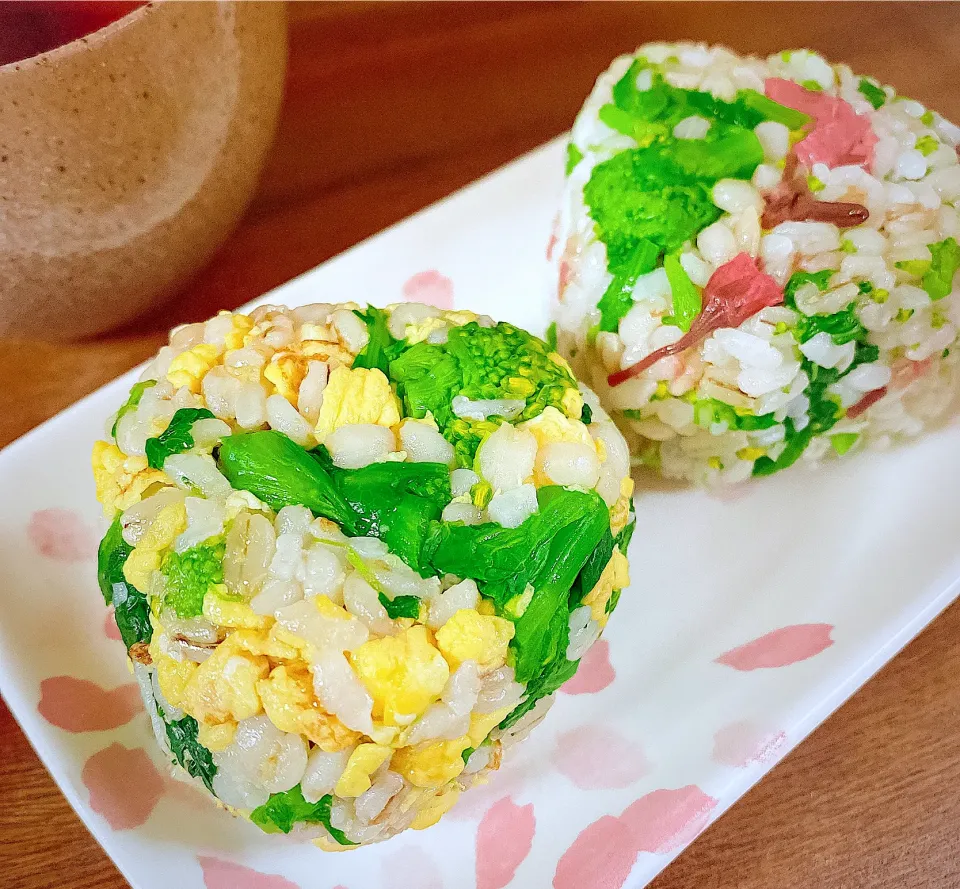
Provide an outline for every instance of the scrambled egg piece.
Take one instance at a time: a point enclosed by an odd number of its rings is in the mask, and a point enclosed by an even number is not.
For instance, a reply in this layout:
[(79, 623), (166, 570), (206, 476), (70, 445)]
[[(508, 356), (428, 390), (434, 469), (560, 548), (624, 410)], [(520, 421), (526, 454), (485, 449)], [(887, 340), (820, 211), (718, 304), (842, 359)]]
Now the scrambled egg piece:
[(466, 310), (444, 311), (441, 315), (424, 319), (420, 321), (406, 325), (404, 332), (404, 338), (412, 345), (426, 340), (432, 332), (447, 327), (459, 326), (477, 320), (478, 316), (474, 313)]
[(124, 578), (139, 591), (148, 591), (152, 573), (160, 568), (162, 560), (161, 553), (170, 547), (178, 535), (187, 528), (187, 516), (184, 501), (170, 504), (160, 510), (153, 522), (129, 555), (123, 567)]
[(374, 717), (389, 725), (408, 725), (442, 694), (451, 670), (443, 656), (432, 643), (427, 628), (417, 624), (393, 636), (369, 640), (348, 655), (353, 668), (374, 699)]
[(212, 752), (219, 752), (224, 750), (233, 742), (238, 726), (234, 721), (213, 726), (202, 723), (198, 726), (197, 738), (200, 744)]
[(233, 601), (219, 596), (212, 592), (208, 592), (204, 597), (202, 609), (203, 616), (213, 624), (227, 628), (258, 629), (265, 628), (272, 622), (272, 618), (256, 614), (247, 602)]
[(395, 752), (390, 769), (399, 773), (415, 786), (425, 788), (438, 788), (459, 776), (465, 767), (462, 752), (473, 745), (469, 737), (465, 735), (453, 740), (430, 741), (411, 747), (404, 747)]
[(350, 755), (346, 766), (337, 783), (334, 791), (337, 796), (344, 798), (351, 798), (359, 796), (371, 787), (370, 775), (374, 772), (393, 754), (392, 748), (372, 743), (365, 743), (357, 746)]
[(470, 719), (470, 727), (467, 734), (471, 746), (477, 748), (485, 741), (490, 732), (508, 716), (512, 708), (506, 707), (488, 714), (472, 713)]
[(420, 808), (410, 826), (413, 830), (423, 830), (437, 823), (443, 815), (453, 807), (460, 795), (460, 788), (455, 786), (441, 790)]
[[(230, 351), (242, 348), (245, 344), (247, 336), (254, 327), (254, 322), (249, 316), (239, 313), (232, 315), (233, 328), (226, 334), (224, 344), (225, 350)], [(230, 314), (227, 312), (223, 312), (219, 314)]]
[(306, 667), (280, 665), (274, 668), (267, 679), (259, 680), (257, 690), (267, 716), (276, 727), (285, 732), (302, 735), (327, 752), (334, 752), (352, 747), (360, 741), (360, 734), (347, 728), (340, 720), (324, 711), (314, 694), (311, 677)]
[(182, 708), (199, 722), (211, 725), (235, 722), (258, 715), (263, 710), (256, 684), (269, 673), (269, 663), (266, 657), (244, 653), (236, 639), (237, 634), (232, 634), (214, 650), (210, 657), (198, 666), (184, 688)]
[(127, 456), (114, 444), (99, 440), (94, 445), (92, 453), (92, 468), (96, 485), (96, 496), (103, 506), (105, 515), (111, 519), (117, 511), (124, 510), (141, 500), (145, 492), (154, 485), (166, 485), (170, 482), (161, 470), (150, 468), (144, 456)]
[(436, 634), (436, 644), (454, 671), (466, 660), (474, 660), (482, 674), (504, 665), (509, 643), (515, 632), (514, 624), (505, 618), (481, 614), (473, 609), (461, 609), (446, 621)]
[(279, 660), (296, 660), (299, 655), (299, 649), (278, 638), (271, 627), (270, 633), (262, 630), (246, 629), (238, 630), (230, 636), (231, 643), (237, 650), (258, 656), (264, 656)]
[(289, 352), (282, 352), (274, 355), (270, 362), (263, 370), (263, 376), (274, 386), (275, 391), (297, 408), (300, 387), (306, 374), (308, 361), (303, 357)]
[(169, 655), (156, 653), (152, 651), (151, 656), (157, 670), (158, 685), (162, 694), (169, 704), (175, 707), (180, 707), (184, 696), (184, 689), (198, 666), (195, 662), (187, 660), (178, 661)]
[(621, 481), (619, 498), (610, 509), (611, 533), (616, 537), (629, 522), (630, 502), (634, 487), (634, 483), (632, 478), (626, 478)]
[(585, 444), (595, 449), (594, 442), (588, 431), (587, 426), (577, 419), (570, 419), (550, 404), (539, 415), (518, 425), (518, 428), (528, 431), (537, 439), (538, 446), (542, 448), (545, 444), (553, 442), (571, 442)]
[(399, 402), (386, 376), (378, 369), (337, 367), (331, 374), (324, 392), (316, 427), (317, 438), (322, 441), (327, 435), (343, 425), (366, 423), (392, 427), (400, 423), (400, 409)]
[(201, 391), (201, 381), (208, 371), (218, 364), (222, 350), (217, 346), (201, 343), (177, 355), (172, 361), (166, 375), (167, 380), (176, 388), (187, 387), (192, 393), (197, 394)]
[(609, 616), (606, 612), (606, 608), (613, 591), (617, 589), (623, 589), (629, 584), (628, 559), (615, 547), (610, 559), (593, 589), (583, 598), (583, 604), (591, 607), (591, 618), (597, 621), (601, 627), (605, 627)]
[[(566, 390), (561, 401), (564, 411), (568, 418), (579, 420), (582, 414), (584, 402), (581, 394), (577, 388), (570, 388)], [(556, 352), (549, 357), (556, 359)], [(562, 362), (565, 366), (567, 362)]]

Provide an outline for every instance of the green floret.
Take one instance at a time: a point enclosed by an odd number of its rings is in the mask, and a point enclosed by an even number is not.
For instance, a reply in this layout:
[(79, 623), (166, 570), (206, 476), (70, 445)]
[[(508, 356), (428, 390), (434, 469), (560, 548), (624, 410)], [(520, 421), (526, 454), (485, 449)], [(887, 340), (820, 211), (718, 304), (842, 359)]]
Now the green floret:
[(161, 571), (166, 579), (166, 589), (164, 595), (164, 604), (172, 609), (179, 618), (199, 617), (202, 613), (203, 601), (207, 593), (215, 589), (224, 582), (223, 561), (225, 553), (225, 540), (221, 537), (211, 539), (181, 553), (171, 552), (167, 554), (161, 566)]
[(552, 351), (543, 341), (505, 322), (488, 328), (471, 322), (452, 329), (445, 344), (416, 343), (390, 362), (389, 373), (403, 401), (406, 415), (421, 418), (431, 413), (444, 437), (454, 445), (458, 466), (470, 466), (479, 444), (503, 419), (493, 417), (480, 421), (455, 417), (452, 408), (453, 398), (458, 395), (474, 400), (523, 400), (526, 406), (513, 419), (518, 422), (537, 416), (549, 405), (562, 411), (568, 391), (577, 387), (568, 369), (556, 360)]

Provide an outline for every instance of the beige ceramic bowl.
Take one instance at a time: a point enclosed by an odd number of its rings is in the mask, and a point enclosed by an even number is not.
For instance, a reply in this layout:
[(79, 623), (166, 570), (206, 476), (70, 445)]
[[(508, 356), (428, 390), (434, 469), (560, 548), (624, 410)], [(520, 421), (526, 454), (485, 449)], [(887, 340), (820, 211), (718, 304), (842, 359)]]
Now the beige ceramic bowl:
[(200, 268), (235, 225), (254, 188), (275, 127), (283, 84), (286, 55), (286, 14), (282, 3), (232, 2), (152, 3), (87, 37), (33, 58), (0, 67), (0, 335), (71, 339), (88, 336), (126, 322), (170, 294)]

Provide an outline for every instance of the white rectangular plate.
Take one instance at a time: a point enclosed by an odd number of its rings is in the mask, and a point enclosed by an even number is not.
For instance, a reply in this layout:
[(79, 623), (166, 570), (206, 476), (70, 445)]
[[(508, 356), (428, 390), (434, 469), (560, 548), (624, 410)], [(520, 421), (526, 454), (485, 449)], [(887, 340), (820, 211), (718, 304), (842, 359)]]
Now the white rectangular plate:
[[(0, 689), (39, 754), (82, 819), (136, 889), (455, 889), (641, 887), (939, 613), (958, 592), (960, 527), (960, 428), (953, 426), (909, 448), (864, 456), (810, 475), (801, 469), (762, 481), (724, 500), (696, 491), (639, 493), (638, 526), (630, 551), (632, 582), (604, 637), (543, 724), (489, 785), (466, 795), (440, 826), (338, 856), (261, 833), (170, 781), (154, 747), (146, 715), (134, 705), (121, 645), (107, 638), (95, 573), (95, 544), (103, 524), (90, 475), (89, 450), (136, 376), (131, 371), (0, 453), (0, 542), (5, 592), (0, 617)], [(542, 332), (548, 314), (544, 251), (560, 183), (562, 144), (557, 141), (273, 292), (264, 301), (296, 305), (314, 301), (392, 302), (419, 295), (447, 298), (449, 278), (455, 303)]]

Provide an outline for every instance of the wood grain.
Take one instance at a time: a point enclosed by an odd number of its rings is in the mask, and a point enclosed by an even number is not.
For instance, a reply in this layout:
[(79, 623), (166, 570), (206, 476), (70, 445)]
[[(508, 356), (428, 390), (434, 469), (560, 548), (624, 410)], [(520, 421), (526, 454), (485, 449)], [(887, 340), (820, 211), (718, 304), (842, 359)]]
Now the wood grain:
[[(567, 129), (592, 81), (614, 55), (646, 40), (690, 38), (724, 42), (740, 50), (767, 53), (789, 46), (809, 45), (960, 119), (959, 4), (316, 4), (292, 6), (289, 80), (280, 130), (257, 196), (243, 224), (207, 269), (166, 308), (112, 336), (65, 346), (29, 342), (0, 344), (0, 445), (8, 442), (155, 351), (169, 326), (241, 304)], [(658, 889), (702, 887), (860, 889), (956, 889), (960, 884), (960, 606), (953, 607), (673, 864), (653, 885)], [(126, 883), (73, 814), (5, 708), (0, 709), (0, 886), (118, 889)]]

